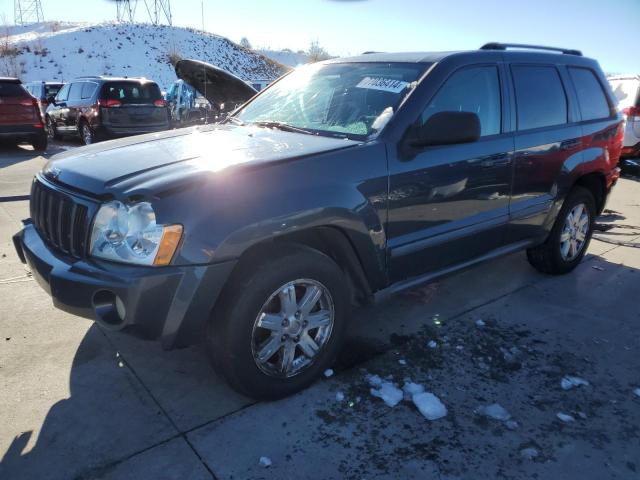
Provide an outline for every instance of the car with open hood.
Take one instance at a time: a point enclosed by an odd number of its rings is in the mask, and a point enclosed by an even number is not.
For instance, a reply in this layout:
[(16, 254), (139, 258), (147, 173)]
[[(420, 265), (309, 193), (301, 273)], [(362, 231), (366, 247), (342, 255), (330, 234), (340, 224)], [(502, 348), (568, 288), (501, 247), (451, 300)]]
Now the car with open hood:
[[(126, 331), (157, 340), (166, 348), (204, 341), (216, 370), (238, 391), (256, 398), (279, 398), (306, 387), (331, 365), (341, 346), (352, 305), (370, 303), (460, 269), (513, 252), (526, 250), (529, 262), (542, 273), (561, 274), (574, 270), (586, 252), (596, 218), (618, 178), (624, 121), (599, 65), (576, 50), (492, 43), (472, 52), (378, 53), (321, 62), (294, 70), (245, 103), (222, 123), (148, 134), (56, 154), (33, 180), (29, 218), (14, 239), (17, 252), (58, 308), (96, 320), (103, 328)], [(218, 101), (208, 74), (195, 69), (189, 82)], [(244, 87), (236, 98), (240, 103), (248, 91)]]
[(256, 94), (257, 90), (236, 76), (227, 71), (202, 61), (185, 59), (177, 62), (175, 66), (175, 70), (178, 80), (171, 85), (167, 92), (166, 98), (167, 99), (173, 127), (181, 127), (214, 122), (222, 120), (226, 114), (247, 101)]

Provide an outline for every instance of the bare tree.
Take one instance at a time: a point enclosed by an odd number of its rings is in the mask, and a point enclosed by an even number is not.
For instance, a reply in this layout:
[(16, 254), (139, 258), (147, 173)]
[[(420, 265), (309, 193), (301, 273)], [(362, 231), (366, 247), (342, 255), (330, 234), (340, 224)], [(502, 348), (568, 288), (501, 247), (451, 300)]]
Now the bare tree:
[(245, 37), (243, 37), (240, 41), (240, 46), (244, 47), (243, 48), (251, 50), (252, 48), (251, 44), (247, 38)]
[(311, 63), (324, 60), (331, 58), (328, 52), (322, 47), (320, 45), (318, 40), (313, 40), (310, 44), (309, 49), (307, 53), (309, 57), (309, 60)]

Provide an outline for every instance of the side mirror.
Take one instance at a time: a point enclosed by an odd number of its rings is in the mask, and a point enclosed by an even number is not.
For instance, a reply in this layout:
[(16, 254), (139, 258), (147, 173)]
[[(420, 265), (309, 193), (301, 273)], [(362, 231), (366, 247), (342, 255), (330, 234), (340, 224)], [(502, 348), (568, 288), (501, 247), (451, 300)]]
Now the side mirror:
[(417, 148), (438, 145), (446, 145), (468, 143), (476, 141), (480, 138), (481, 130), (481, 126), (479, 118), (477, 114), (470, 112), (445, 111), (436, 113), (429, 118), (422, 126), (416, 127), (413, 133), (409, 138), (410, 145)]

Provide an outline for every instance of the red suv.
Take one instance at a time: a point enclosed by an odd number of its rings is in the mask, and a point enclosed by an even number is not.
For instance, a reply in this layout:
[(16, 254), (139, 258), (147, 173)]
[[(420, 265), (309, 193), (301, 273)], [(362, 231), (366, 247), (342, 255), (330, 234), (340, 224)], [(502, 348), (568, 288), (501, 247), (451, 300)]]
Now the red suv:
[(19, 79), (0, 77), (0, 139), (8, 139), (17, 143), (24, 141), (31, 143), (36, 151), (44, 151), (47, 146), (47, 136), (37, 99), (30, 95), (23, 87)]

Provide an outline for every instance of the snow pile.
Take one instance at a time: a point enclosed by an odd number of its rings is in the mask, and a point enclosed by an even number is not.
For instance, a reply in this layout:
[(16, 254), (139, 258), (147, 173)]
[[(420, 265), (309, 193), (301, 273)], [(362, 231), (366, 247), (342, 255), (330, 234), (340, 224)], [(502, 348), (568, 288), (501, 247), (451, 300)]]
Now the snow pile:
[(263, 456), (259, 458), (259, 465), (266, 468), (271, 466), (272, 464), (271, 458)]
[(246, 81), (273, 80), (282, 75), (288, 68), (254, 51), (245, 49), (223, 37), (210, 33), (193, 29), (162, 25), (102, 23), (98, 24), (48, 22), (25, 27), (13, 27), (8, 31), (7, 43), (18, 51), (16, 56), (0, 58), (0, 75), (17, 75), (24, 81), (68, 81), (79, 76), (96, 75), (129, 76), (143, 76), (155, 81), (165, 90), (177, 79), (170, 59), (190, 58), (200, 60), (219, 66)]
[(486, 406), (482, 406), (477, 409), (477, 413), (496, 420), (505, 421), (509, 420), (511, 417), (510, 413), (503, 407), (496, 403)]
[(414, 394), (412, 398), (413, 402), (424, 417), (432, 421), (443, 417), (447, 415), (447, 410), (445, 406), (438, 397), (431, 393), (427, 392)]
[(334, 372), (332, 369), (327, 369), (324, 371), (324, 375), (327, 379), (328, 378), (332, 376), (333, 376)]
[(476, 325), (476, 326), (480, 327), (484, 327), (486, 325), (484, 321), (482, 319), (478, 319), (478, 321), (477, 319), (475, 323)]
[(429, 347), (427, 348), (433, 349), (437, 348), (437, 344), (434, 340), (430, 340), (427, 345)]
[(561, 387), (563, 390), (567, 390), (571, 389), (575, 387), (584, 386), (589, 386), (589, 382), (579, 377), (573, 376), (564, 376), (561, 381)]
[(520, 453), (523, 458), (531, 460), (539, 456), (539, 453), (537, 449), (532, 447), (528, 447), (521, 450)]
[(571, 415), (560, 412), (559, 411), (556, 415), (558, 419), (565, 423), (575, 422), (575, 418)]
[(387, 406), (391, 407), (395, 407), (403, 398), (403, 391), (396, 387), (394, 383), (386, 381), (383, 381), (378, 388), (371, 388), (370, 391), (371, 395), (382, 399)]
[(424, 392), (424, 387), (420, 384), (414, 383), (410, 381), (405, 381), (402, 389), (404, 393), (404, 399), (407, 401), (411, 401), (414, 395)]

